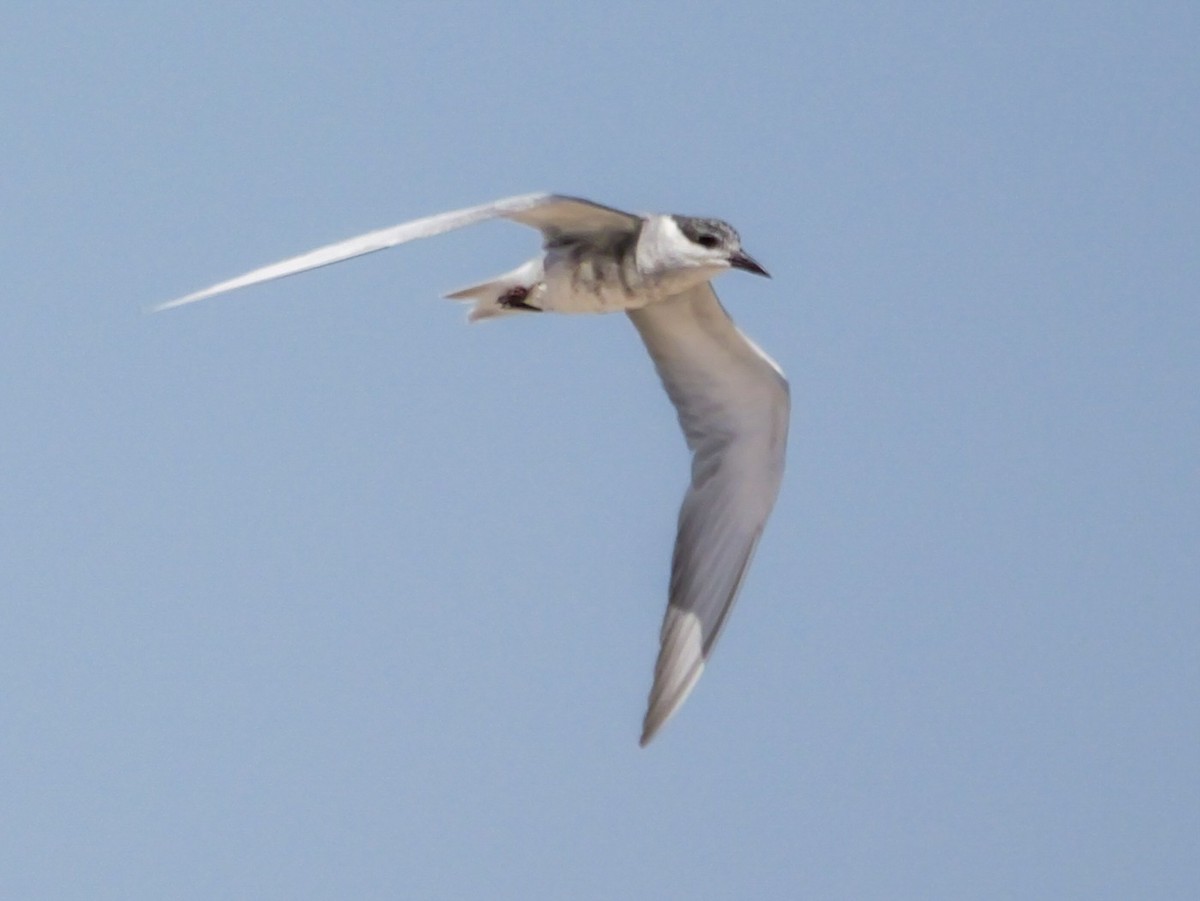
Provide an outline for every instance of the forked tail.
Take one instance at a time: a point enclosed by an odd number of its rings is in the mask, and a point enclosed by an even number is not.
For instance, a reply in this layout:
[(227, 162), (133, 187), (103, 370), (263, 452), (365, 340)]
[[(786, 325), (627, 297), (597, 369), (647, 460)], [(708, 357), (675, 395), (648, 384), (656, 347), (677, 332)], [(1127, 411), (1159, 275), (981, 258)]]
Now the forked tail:
[(470, 322), (516, 313), (541, 311), (535, 302), (530, 302), (541, 285), (543, 274), (542, 261), (538, 259), (530, 261), (515, 269), (492, 280), (467, 287), (446, 295), (447, 299), (475, 301), (468, 317)]

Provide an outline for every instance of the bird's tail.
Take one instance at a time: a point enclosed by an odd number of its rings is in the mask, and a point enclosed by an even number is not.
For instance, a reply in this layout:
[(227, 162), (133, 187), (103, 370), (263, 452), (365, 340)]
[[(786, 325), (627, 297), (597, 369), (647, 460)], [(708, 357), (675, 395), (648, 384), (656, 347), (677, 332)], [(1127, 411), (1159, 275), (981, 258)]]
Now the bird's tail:
[(474, 305), (468, 316), (470, 322), (516, 313), (538, 311), (533, 297), (543, 278), (542, 261), (538, 259), (526, 263), (510, 272), (483, 283), (476, 284), (445, 295), (448, 299), (474, 301)]

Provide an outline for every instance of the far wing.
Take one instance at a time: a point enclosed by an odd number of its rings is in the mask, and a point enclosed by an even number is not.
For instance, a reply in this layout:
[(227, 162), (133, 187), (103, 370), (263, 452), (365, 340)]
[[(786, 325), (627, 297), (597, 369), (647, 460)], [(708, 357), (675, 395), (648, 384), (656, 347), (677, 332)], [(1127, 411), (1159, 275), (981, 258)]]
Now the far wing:
[(154, 312), (173, 308), (241, 288), (300, 273), (419, 239), (425, 238), (494, 218), (507, 218), (538, 229), (548, 238), (564, 233), (601, 231), (614, 228), (635, 228), (640, 218), (581, 199), (540, 193), (512, 197), (488, 204), (430, 216), (349, 238), (261, 268), (152, 308)]
[(629, 313), (645, 344), (675, 408), (693, 457), (691, 483), (680, 510), (667, 609), (641, 743), (645, 745), (688, 695), (700, 675), (734, 603), (759, 538), (775, 501), (783, 473), (790, 408), (788, 384), (778, 367), (734, 326), (708, 282), (679, 296)]
[(587, 234), (612, 231), (632, 231), (640, 226), (641, 217), (582, 199), (559, 195), (542, 195), (542, 201), (516, 212), (505, 214), (510, 219), (540, 230), (548, 238), (564, 234)]

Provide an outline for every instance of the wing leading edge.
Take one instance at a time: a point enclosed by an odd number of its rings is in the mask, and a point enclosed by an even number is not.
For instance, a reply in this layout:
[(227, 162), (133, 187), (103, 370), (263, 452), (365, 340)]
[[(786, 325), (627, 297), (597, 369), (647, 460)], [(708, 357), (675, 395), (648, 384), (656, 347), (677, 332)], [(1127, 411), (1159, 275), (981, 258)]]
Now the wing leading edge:
[(691, 483), (680, 509), (667, 608), (660, 637), (660, 648), (641, 740), (644, 746), (683, 702), (698, 679), (734, 603), (758, 541), (776, 499), (783, 472), (790, 411), (789, 387), (779, 367), (736, 328), (708, 282), (672, 299), (628, 313), (640, 333), (675, 409), (693, 457)]

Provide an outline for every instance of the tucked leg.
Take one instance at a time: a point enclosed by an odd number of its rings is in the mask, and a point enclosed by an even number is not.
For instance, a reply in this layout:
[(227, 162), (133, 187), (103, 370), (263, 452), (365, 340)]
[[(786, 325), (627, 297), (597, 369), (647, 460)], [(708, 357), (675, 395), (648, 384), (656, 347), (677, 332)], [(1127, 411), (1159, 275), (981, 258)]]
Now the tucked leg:
[(505, 309), (515, 309), (540, 312), (541, 309), (527, 303), (526, 299), (530, 293), (530, 289), (524, 286), (517, 285), (504, 292), (498, 299), (498, 304)]

